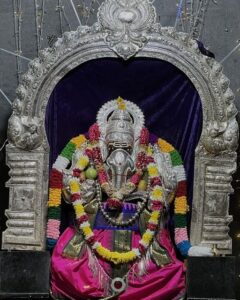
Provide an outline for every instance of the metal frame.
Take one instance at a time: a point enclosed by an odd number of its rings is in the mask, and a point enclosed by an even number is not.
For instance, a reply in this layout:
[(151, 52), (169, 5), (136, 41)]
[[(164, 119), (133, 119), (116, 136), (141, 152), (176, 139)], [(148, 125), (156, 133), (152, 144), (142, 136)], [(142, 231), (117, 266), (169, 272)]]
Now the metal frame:
[(13, 105), (13, 113), (9, 120), (7, 155), (7, 163), (10, 168), (10, 179), (7, 184), (10, 189), (9, 209), (5, 210), (8, 218), (6, 230), (3, 234), (2, 249), (10, 249), (43, 250), (45, 246), (46, 211), (48, 188), (48, 163), (49, 149), (44, 126), (46, 105), (55, 86), (69, 71), (90, 60), (109, 57), (121, 57), (126, 60), (133, 56), (159, 59), (169, 62), (185, 73), (195, 87), (201, 98), (203, 110), (203, 128), (200, 140), (196, 150), (195, 161), (194, 191), (191, 226), (191, 241), (193, 245), (200, 244), (215, 245), (219, 253), (224, 254), (231, 253), (231, 240), (228, 234), (229, 227), (232, 217), (228, 215), (229, 195), (232, 191), (231, 183), (232, 175), (236, 169), (236, 150), (238, 142), (238, 126), (235, 118), (237, 111), (234, 102), (234, 96), (229, 86), (229, 80), (222, 74), (222, 66), (212, 58), (207, 57), (201, 54), (198, 48), (197, 42), (186, 33), (178, 32), (172, 27), (162, 27), (156, 20), (156, 13), (152, 2), (148, 0), (106, 0), (100, 7), (98, 13), (98, 21), (92, 27), (80, 26), (77, 31), (64, 33), (63, 37), (58, 39), (53, 48), (47, 48), (40, 52), (39, 57), (29, 63), (29, 70), (23, 77), (22, 83), (17, 89), (17, 97)]

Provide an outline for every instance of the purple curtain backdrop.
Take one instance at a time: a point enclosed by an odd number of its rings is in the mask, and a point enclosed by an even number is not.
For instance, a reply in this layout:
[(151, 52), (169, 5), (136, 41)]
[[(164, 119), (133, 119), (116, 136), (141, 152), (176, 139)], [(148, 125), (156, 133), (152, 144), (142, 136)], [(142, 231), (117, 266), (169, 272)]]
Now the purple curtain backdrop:
[(82, 65), (67, 74), (56, 86), (50, 98), (47, 109), (46, 116), (46, 129), (51, 151), (50, 158), (50, 167), (67, 142), (73, 137), (81, 133), (85, 133), (91, 124), (95, 122), (97, 113), (100, 107), (106, 102), (120, 96), (135, 103), (143, 110), (146, 120), (146, 125), (151, 133), (168, 141), (176, 147), (182, 156), (187, 174), (188, 184), (188, 196), (191, 203), (192, 196), (193, 175), (194, 167), (194, 152), (201, 133), (202, 119), (202, 110), (200, 98), (196, 90), (193, 85), (184, 73), (168, 62), (154, 59), (132, 59), (126, 62), (120, 59), (112, 59), (108, 58), (104, 59), (93, 60)]

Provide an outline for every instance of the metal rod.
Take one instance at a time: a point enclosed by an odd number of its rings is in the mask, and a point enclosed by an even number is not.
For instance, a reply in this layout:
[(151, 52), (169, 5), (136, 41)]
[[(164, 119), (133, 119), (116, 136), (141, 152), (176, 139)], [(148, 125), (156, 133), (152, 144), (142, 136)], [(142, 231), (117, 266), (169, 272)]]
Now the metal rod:
[(2, 90), (1, 88), (0, 91), (0, 92), (8, 103), (11, 105), (12, 105), (12, 102), (11, 101), (7, 96)]
[(70, 0), (70, 2), (76, 17), (80, 26), (82, 25), (79, 17), (75, 6), (73, 2), (73, 0)]
[(199, 29), (198, 37), (196, 38), (200, 39), (202, 35), (204, 26), (205, 24), (205, 20), (208, 9), (209, 8), (210, 0), (206, 0), (205, 3), (204, 7), (203, 8), (203, 13), (201, 23)]
[(181, 19), (182, 11), (183, 4), (183, 0), (180, 0), (178, 6), (176, 18), (174, 28), (176, 28), (180, 19)]
[[(22, 13), (20, 9), (21, 7), (21, 2), (20, 2), (17, 0), (13, 0), (13, 4), (14, 22), (14, 33), (15, 39), (16, 53), (20, 54), (21, 52), (21, 43), (19, 42), (20, 38), (21, 24), (20, 19), (21, 13)], [(19, 60), (19, 56), (16, 56), (17, 75), (18, 83), (20, 82), (21, 66), (21, 61)]]
[(89, 20), (91, 13), (91, 12), (93, 8), (94, 3), (95, 5), (95, 0), (92, 0), (90, 5), (89, 10), (86, 21), (86, 25), (88, 25)]
[(39, 44), (41, 50), (42, 46), (41, 48), (42, 45), (42, 41), (43, 37), (42, 39), (43, 31), (44, 20), (45, 10), (45, 0), (42, 0), (41, 16), (40, 22), (39, 27), (40, 25), (39, 32), (40, 30), (39, 35)]
[(58, 0), (57, 10), (59, 14), (60, 31), (61, 37), (63, 34), (63, 21), (62, 4), (61, 0)]
[(26, 57), (16, 53), (12, 52), (12, 51), (1, 48), (0, 49), (1, 51), (15, 56), (16, 57), (18, 57), (28, 61), (31, 61), (31, 59), (27, 58)]
[(64, 6), (62, 7), (63, 17), (70, 31), (72, 30), (71, 25), (65, 11), (65, 7)]
[(2, 151), (8, 141), (8, 139), (6, 139), (0, 149), (0, 153)]
[(39, 33), (39, 24), (38, 20), (39, 22), (38, 17), (38, 4), (37, 0), (34, 0), (35, 10), (35, 21), (36, 33), (36, 37), (37, 45), (36, 43), (37, 51), (37, 55), (39, 55), (40, 48)]
[(237, 50), (238, 50), (239, 47), (240, 49), (240, 41), (226, 56), (222, 59), (220, 63), (222, 64), (229, 58), (230, 58), (231, 55)]

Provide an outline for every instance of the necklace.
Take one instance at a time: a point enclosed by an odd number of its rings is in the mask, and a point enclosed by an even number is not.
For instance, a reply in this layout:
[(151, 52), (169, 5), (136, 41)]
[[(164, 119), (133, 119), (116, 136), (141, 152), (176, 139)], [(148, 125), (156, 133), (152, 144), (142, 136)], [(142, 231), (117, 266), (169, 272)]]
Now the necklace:
[(97, 184), (96, 190), (97, 192), (97, 200), (99, 204), (99, 209), (100, 207), (101, 212), (107, 221), (111, 223), (111, 224), (115, 226), (119, 226), (123, 227), (128, 226), (134, 223), (139, 217), (143, 210), (146, 205), (149, 195), (149, 185), (150, 181), (148, 181), (148, 185), (147, 192), (142, 202), (138, 208), (137, 206), (137, 210), (133, 216), (126, 221), (119, 221), (109, 216), (109, 214), (105, 211), (103, 203), (101, 201), (101, 189), (98, 183)]
[[(86, 214), (81, 195), (80, 182), (78, 178), (74, 177), (70, 180), (70, 191), (72, 195), (73, 203), (77, 222), (84, 238), (91, 248), (95, 252), (104, 259), (115, 264), (126, 263), (132, 262), (140, 258), (144, 255), (152, 241), (159, 224), (159, 220), (164, 204), (161, 182), (156, 164), (154, 162), (147, 165), (147, 169), (149, 177), (149, 186), (147, 196), (134, 216), (127, 221), (118, 223), (114, 219), (110, 217), (104, 209), (102, 211), (105, 218), (117, 226), (125, 226), (131, 223), (138, 218), (148, 198), (149, 198), (150, 202), (151, 215), (148, 221), (147, 228), (139, 242), (138, 248), (133, 248), (129, 251), (120, 253), (119, 252), (111, 251), (98, 242), (94, 233), (90, 225), (88, 215)], [(97, 184), (97, 193), (98, 201), (100, 204), (100, 209), (102, 208), (101, 197), (101, 190), (99, 184)]]
[(157, 211), (152, 211), (148, 224), (147, 228), (139, 242), (138, 248), (133, 248), (129, 251), (120, 253), (115, 251), (111, 251), (105, 247), (99, 242), (97, 241), (94, 233), (91, 228), (88, 218), (81, 200), (77, 200), (73, 202), (73, 204), (77, 221), (85, 239), (92, 249), (94, 251), (100, 256), (107, 261), (111, 262), (115, 264), (125, 263), (129, 263), (136, 260), (137, 258), (141, 258), (148, 248), (152, 241), (156, 231), (158, 227), (160, 215), (162, 210), (162, 208)]
[[(147, 194), (148, 195), (135, 215), (126, 222), (121, 222), (120, 225), (131, 224), (140, 214), (149, 197), (150, 203), (150, 209), (151, 213), (147, 225), (147, 229), (143, 234), (139, 242), (138, 248), (133, 248), (129, 251), (120, 253), (115, 251), (111, 251), (98, 242), (89, 222), (89, 218), (85, 210), (81, 194), (80, 181), (78, 177), (73, 177), (69, 180), (69, 184), (72, 202), (75, 212), (76, 220), (85, 240), (91, 248), (96, 253), (105, 260), (114, 263), (114, 264), (129, 263), (141, 258), (145, 254), (153, 239), (158, 227), (161, 213), (164, 206), (163, 192), (159, 175), (158, 168), (155, 162), (151, 151), (147, 152), (143, 150), (149, 148), (148, 142), (144, 141), (142, 150), (138, 154), (136, 165), (137, 172), (130, 178), (130, 193), (135, 190), (140, 180), (144, 170), (148, 170), (148, 177), (150, 182)], [(80, 172), (84, 171), (92, 160), (98, 172), (98, 179), (102, 189), (105, 191), (104, 187), (110, 187), (108, 180), (107, 174), (104, 168), (103, 162), (99, 145), (99, 129), (95, 126), (93, 131), (90, 135), (90, 147), (85, 148), (85, 155), (82, 155), (79, 159)], [(98, 199), (101, 205), (101, 190), (98, 185)], [(103, 210), (106, 217), (112, 221), (110, 216)]]

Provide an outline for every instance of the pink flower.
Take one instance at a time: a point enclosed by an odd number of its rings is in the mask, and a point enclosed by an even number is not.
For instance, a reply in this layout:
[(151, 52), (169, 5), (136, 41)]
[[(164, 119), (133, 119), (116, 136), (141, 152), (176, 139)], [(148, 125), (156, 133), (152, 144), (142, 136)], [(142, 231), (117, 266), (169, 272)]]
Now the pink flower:
[(90, 159), (94, 158), (93, 157), (93, 153), (91, 149), (87, 148), (85, 151), (85, 153), (89, 158)]
[(144, 127), (145, 128), (142, 128), (140, 135), (140, 144), (144, 145), (148, 145), (149, 141), (149, 133), (148, 129)]
[(135, 174), (130, 178), (130, 182), (134, 184), (135, 185), (137, 185), (139, 182), (141, 178), (141, 176), (140, 175), (136, 173), (137, 174)]
[(152, 201), (151, 202), (151, 209), (154, 211), (158, 211), (162, 209), (163, 207), (162, 201), (161, 203), (159, 200), (154, 200)]
[(105, 170), (99, 170), (98, 172), (98, 176), (100, 184), (101, 185), (107, 182), (107, 175)]
[(161, 186), (161, 181), (159, 177), (153, 177), (155, 178), (151, 178), (150, 181), (151, 186), (153, 187), (157, 185)]
[(137, 156), (136, 168), (137, 167), (139, 169), (143, 169), (145, 168), (147, 163), (146, 158), (146, 153), (142, 151), (143, 152), (139, 152)]
[(100, 137), (100, 132), (99, 127), (97, 123), (94, 123), (89, 129), (89, 137), (90, 141), (98, 141)]

